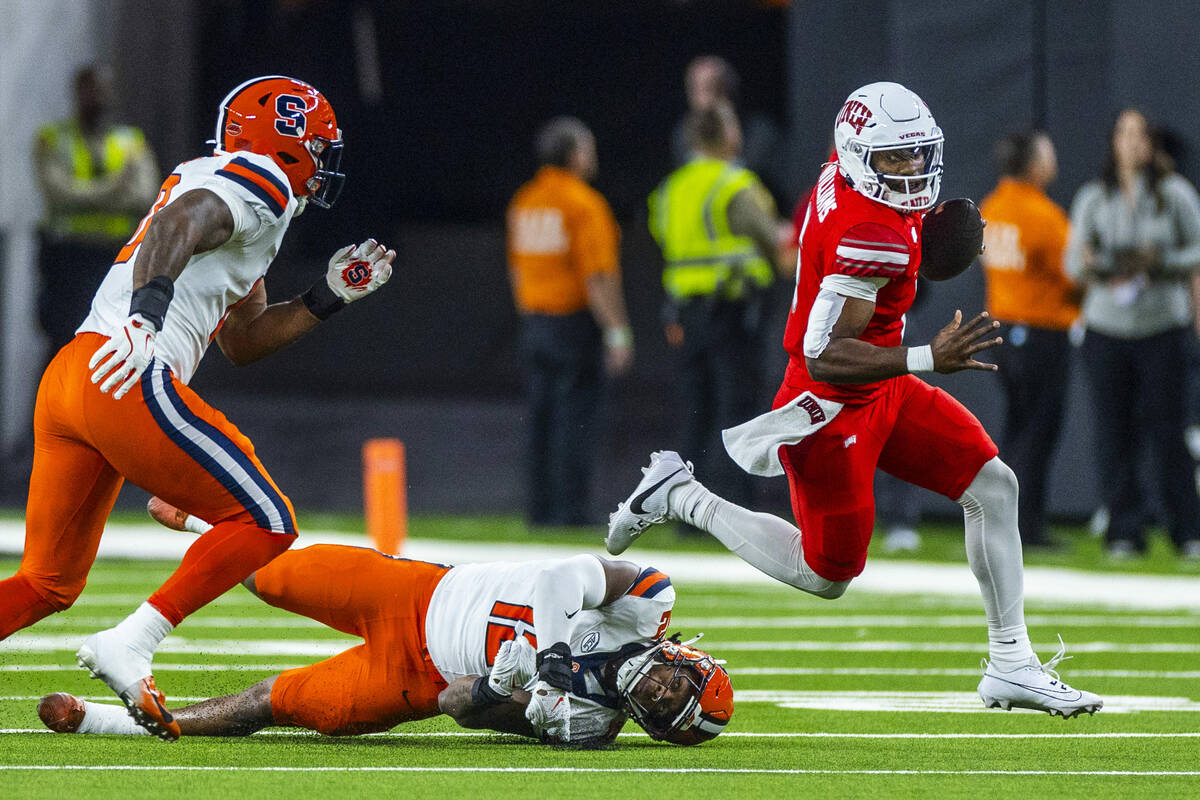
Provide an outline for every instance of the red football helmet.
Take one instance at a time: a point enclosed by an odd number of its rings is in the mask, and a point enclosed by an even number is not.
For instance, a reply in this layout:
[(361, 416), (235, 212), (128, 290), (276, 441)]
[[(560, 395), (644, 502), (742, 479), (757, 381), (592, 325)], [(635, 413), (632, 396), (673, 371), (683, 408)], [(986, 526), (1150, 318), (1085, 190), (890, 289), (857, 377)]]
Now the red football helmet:
[(343, 144), (333, 107), (318, 90), (305, 82), (283, 76), (265, 76), (246, 81), (232, 90), (220, 104), (215, 137), (216, 148), (229, 152), (245, 150), (271, 157), (287, 176), (296, 198), (306, 197), (320, 207), (327, 208), (336, 202), (346, 176), (339, 171)]
[(690, 646), (699, 636), (681, 643), (677, 634), (628, 660), (618, 669), (617, 684), (629, 714), (654, 739), (686, 746), (695, 745), (713, 738), (722, 732), (733, 713), (733, 687), (727, 671), (707, 652)]

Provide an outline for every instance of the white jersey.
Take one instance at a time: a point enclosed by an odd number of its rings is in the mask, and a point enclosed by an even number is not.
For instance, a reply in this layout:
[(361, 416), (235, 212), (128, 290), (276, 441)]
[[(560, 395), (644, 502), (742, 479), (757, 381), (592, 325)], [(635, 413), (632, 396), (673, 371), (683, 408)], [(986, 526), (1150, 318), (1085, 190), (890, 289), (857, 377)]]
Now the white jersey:
[[(425, 621), (427, 649), (433, 663), (447, 683), (464, 676), (488, 674), (500, 643), (524, 634), (537, 650), (536, 632), (540, 609), (533, 607), (533, 588), (540, 572), (563, 561), (547, 560), (534, 562), (472, 564), (452, 568), (439, 582), (431, 597)], [(568, 643), (573, 655), (574, 686), (568, 696), (571, 704), (571, 740), (579, 741), (604, 736), (614, 724), (625, 720), (620, 697), (612, 686), (605, 686), (601, 679), (602, 669), (624, 649), (631, 656), (665, 633), (676, 596), (668, 576), (652, 568), (644, 568), (625, 595), (601, 608), (578, 610), (571, 618)]]
[(180, 381), (187, 384), (231, 307), (246, 297), (266, 274), (298, 205), (285, 175), (270, 157), (244, 151), (221, 153), (181, 163), (163, 184), (156, 203), (109, 271), (93, 299), (91, 311), (76, 332), (94, 332), (108, 335), (121, 328), (129, 314), (133, 269), (145, 232), (154, 214), (192, 189), (207, 189), (221, 198), (228, 206), (234, 221), (231, 239), (216, 249), (193, 256), (174, 283), (174, 295), (155, 345), (155, 356), (169, 367)]

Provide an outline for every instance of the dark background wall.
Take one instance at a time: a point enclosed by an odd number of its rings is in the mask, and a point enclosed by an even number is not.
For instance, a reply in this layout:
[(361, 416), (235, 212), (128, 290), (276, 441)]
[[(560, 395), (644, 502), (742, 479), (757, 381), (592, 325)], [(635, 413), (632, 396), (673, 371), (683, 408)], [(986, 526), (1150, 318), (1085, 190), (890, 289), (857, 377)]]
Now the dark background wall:
[[(635, 374), (607, 392), (605, 411), (609, 436), (599, 474), (599, 504), (615, 498), (647, 451), (674, 441), (670, 359), (658, 333), (658, 261), (644, 225), (644, 197), (669, 169), (668, 133), (684, 110), (682, 69), (699, 52), (724, 54), (742, 74), (744, 108), (772, 116), (787, 132), (790, 191), (780, 201), (787, 213), (827, 155), (832, 120), (846, 94), (862, 83), (884, 79), (904, 82), (926, 99), (946, 133), (944, 197), (981, 197), (992, 187), (991, 144), (1005, 132), (1043, 125), (1058, 144), (1062, 175), (1051, 193), (1063, 205), (1100, 168), (1110, 123), (1118, 109), (1133, 103), (1180, 133), (1194, 151), (1200, 119), (1193, 51), (1200, 20), (1188, 4), (995, 0), (962, 3), (951, 0), (763, 3), (655, 0), (567, 3), (545, 0), (408, 2), (309, 0), (232, 0), (171, 4), (177, 57), (162, 64), (145, 45), (165, 23), (162, 5), (125, 0), (122, 27), (112, 34), (129, 113), (156, 138), (164, 167), (202, 151), (220, 97), (244, 78), (261, 73), (290, 73), (318, 85), (334, 103), (347, 139), (348, 189), (334, 212), (310, 211), (297, 221), (267, 282), (273, 297), (288, 297), (314, 281), (335, 246), (375, 234), (399, 249), (402, 269), (385, 291), (327, 323), (289, 351), (249, 368), (233, 369), (215, 353), (205, 360), (193, 385), (225, 408), (252, 438), (275, 477), (302, 507), (357, 505), (357, 448), (366, 434), (384, 433), (422, 442), (411, 456), (416, 510), (518, 509), (521, 406), (514, 348), (516, 328), (504, 271), (502, 215), (509, 196), (534, 168), (529, 142), (539, 124), (555, 114), (577, 114), (596, 130), (601, 166), (596, 185), (610, 200), (624, 229), (623, 264), (638, 346)], [(1093, 508), (1089, 408), (1076, 371), (1053, 501), (1056, 512), (1080, 516)], [(927, 339), (959, 306), (969, 313), (982, 307), (982, 276), (976, 270), (935, 288), (910, 323), (913, 340)], [(998, 387), (989, 375), (963, 374), (940, 380), (999, 434)], [(773, 383), (783, 367), (775, 343), (766, 357)], [(929, 498), (929, 509), (955, 513), (957, 507)], [(786, 286), (777, 299), (777, 326), (788, 302)], [(764, 498), (782, 505), (778, 487), (763, 487)], [(459, 482), (439, 480), (456, 461)]]

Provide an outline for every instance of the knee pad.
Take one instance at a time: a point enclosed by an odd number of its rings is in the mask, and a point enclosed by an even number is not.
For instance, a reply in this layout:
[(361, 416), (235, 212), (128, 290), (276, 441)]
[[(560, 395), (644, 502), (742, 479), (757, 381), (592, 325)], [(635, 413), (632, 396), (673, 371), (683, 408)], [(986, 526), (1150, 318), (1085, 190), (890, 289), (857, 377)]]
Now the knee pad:
[(1015, 508), (1018, 496), (1018, 483), (1014, 472), (998, 456), (984, 464), (961, 497), (956, 501), (968, 511), (991, 507), (997, 509), (1007, 507)]

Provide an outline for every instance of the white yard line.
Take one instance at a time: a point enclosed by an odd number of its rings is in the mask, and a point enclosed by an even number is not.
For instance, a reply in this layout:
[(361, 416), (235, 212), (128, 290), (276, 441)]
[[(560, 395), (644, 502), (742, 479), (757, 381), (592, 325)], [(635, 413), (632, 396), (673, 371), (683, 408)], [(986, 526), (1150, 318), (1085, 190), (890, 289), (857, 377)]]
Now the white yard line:
[[(1034, 566), (1025, 570), (1025, 592), (1027, 599), (1145, 609), (1200, 609), (1200, 577), (1087, 572)], [(869, 563), (864, 574), (854, 581), (851, 591), (886, 594), (925, 594), (978, 597), (978, 585), (966, 564), (937, 564), (882, 560)], [(635, 549), (629, 558), (661, 569), (679, 583), (779, 585), (733, 555), (671, 552)], [(408, 541), (404, 556), (452, 564), (484, 561), (541, 559), (577, 553), (581, 548), (540, 544), (446, 541), (417, 539)], [(100, 545), (100, 557), (180, 559), (194, 537), (173, 533), (153, 524), (127, 525), (109, 523)], [(0, 520), (0, 553), (21, 554), (24, 541), (24, 523), (19, 520)], [(334, 543), (367, 546), (367, 537), (313, 530), (301, 532), (301, 544)]]
[[(984, 708), (977, 694), (973, 692), (897, 691), (845, 691), (753, 690), (736, 690), (735, 703), (765, 703), (788, 709), (850, 711), (965, 713), (1001, 713)], [(1107, 715), (1141, 712), (1200, 712), (1200, 702), (1181, 696), (1122, 696), (1106, 695), (1103, 713)], [(32, 703), (41, 699), (41, 695), (0, 695), (0, 701)], [(167, 695), (170, 703), (185, 703), (198, 702), (208, 698)], [(115, 698), (110, 695), (81, 697), (91, 702), (115, 704)], [(1013, 709), (1019, 713), (1041, 714), (1035, 711)]]
[[(921, 677), (969, 677), (982, 675), (979, 668), (966, 669), (952, 668), (883, 668), (867, 667), (861, 668), (843, 667), (734, 667), (726, 665), (726, 669), (731, 675), (748, 676), (872, 676)], [(1101, 670), (1069, 669), (1070, 677), (1162, 679), (1200, 679), (1200, 671)]]
[[(860, 615), (850, 614), (833, 616), (673, 617), (673, 624), (684, 628), (703, 630), (732, 628), (789, 629), (846, 629), (859, 627), (878, 628), (980, 628), (985, 624), (982, 612), (977, 615), (948, 616)], [(1060, 628), (1083, 627), (1200, 628), (1200, 615), (1169, 615), (1064, 615), (1026, 615), (1026, 621), (1029, 626)], [(321, 628), (323, 623), (297, 615), (247, 616), (208, 616), (201, 614), (187, 619), (187, 628)], [(46, 618), (38, 627), (77, 627), (91, 629), (102, 629), (117, 625), (126, 615), (90, 616), (68, 614)]]
[[(861, 615), (808, 616), (700, 617), (681, 616), (673, 618), (672, 624), (699, 630), (730, 628), (804, 629), (813, 628), (845, 629), (859, 627), (914, 628), (981, 628), (985, 623), (982, 611), (978, 615), (945, 616)], [(1200, 628), (1200, 616), (1194, 615), (1162, 616), (1082, 615), (1026, 615), (1026, 623), (1031, 626), (1060, 628), (1081, 627)]]
[[(773, 651), (828, 652), (986, 652), (986, 644), (965, 642), (916, 642), (870, 641), (839, 642), (823, 641), (724, 641), (713, 637), (710, 648), (715, 654), (730, 651), (768, 652)], [(1186, 643), (1125, 643), (1103, 642), (1070, 642), (1067, 648), (1069, 653), (1088, 653), (1105, 652), (1128, 653), (1200, 653), (1200, 644)], [(1033, 645), (1036, 651), (1056, 651), (1059, 644), (1046, 642)]]
[(919, 776), (1087, 776), (1173, 777), (1200, 776), (1200, 770), (1173, 771), (1163, 770), (1136, 771), (1132, 770), (906, 770), (868, 769), (858, 770), (814, 769), (694, 768), (505, 767), (473, 766), (252, 766), (76, 765), (46, 764), (42, 765), (0, 765), (0, 770), (47, 771), (75, 770), (79, 771), (208, 772), (325, 773), (475, 773), (500, 774), (697, 774), (772, 775), (858, 775), (869, 776), (892, 775)]
[[(978, 668), (923, 668), (783, 667), (733, 667), (727, 665), (728, 673), (737, 676), (869, 676), (894, 677), (975, 677), (981, 674)], [(279, 672), (309, 665), (304, 663), (231, 664), (154, 663), (154, 672), (190, 671), (207, 672), (244, 671), (249, 672)], [(1069, 676), (1073, 678), (1119, 678), (1200, 680), (1200, 671), (1100, 670), (1072, 669)], [(80, 669), (76, 664), (14, 664), (0, 665), (0, 672), (75, 672)]]
[[(280, 656), (328, 656), (337, 654), (360, 641), (349, 637), (333, 639), (199, 639), (170, 635), (158, 646), (157, 653)], [(727, 641), (715, 636), (705, 639), (706, 646), (715, 653), (740, 652), (905, 652), (986, 653), (986, 642), (826, 641)], [(1102, 653), (1183, 654), (1200, 653), (1200, 643), (1158, 642), (1127, 643), (1097, 641), (1069, 642), (1068, 653)], [(0, 643), (0, 655), (10, 652), (39, 653), (75, 651), (86, 634), (42, 634), (21, 632), (13, 635)], [(1034, 644), (1035, 650), (1052, 652), (1058, 648), (1057, 641)]]
[[(1062, 739), (1181, 739), (1200, 738), (1200, 732), (1019, 733), (1001, 734), (977, 733), (864, 733), (842, 732), (764, 732), (728, 731), (721, 734), (722, 739), (735, 738), (755, 738), (867, 739), (915, 740), (928, 739), (966, 740), (973, 739), (989, 740)], [(522, 741), (527, 740), (519, 735), (482, 731), (393, 732), (365, 734), (361, 738), (501, 738)], [(305, 730), (273, 729), (256, 732), (250, 735), (319, 738), (321, 734)], [(43, 728), (0, 729), (0, 734), (51, 734), (50, 730)], [(618, 734), (620, 738), (648, 739), (648, 733), (632, 731)]]
[[(307, 663), (273, 664), (187, 664), (155, 663), (152, 670), (157, 673), (175, 671), (219, 672), (236, 671), (264, 671), (275, 672), (307, 666)], [(0, 672), (74, 672), (80, 669), (79, 665), (53, 664), (9, 664), (0, 666)]]

